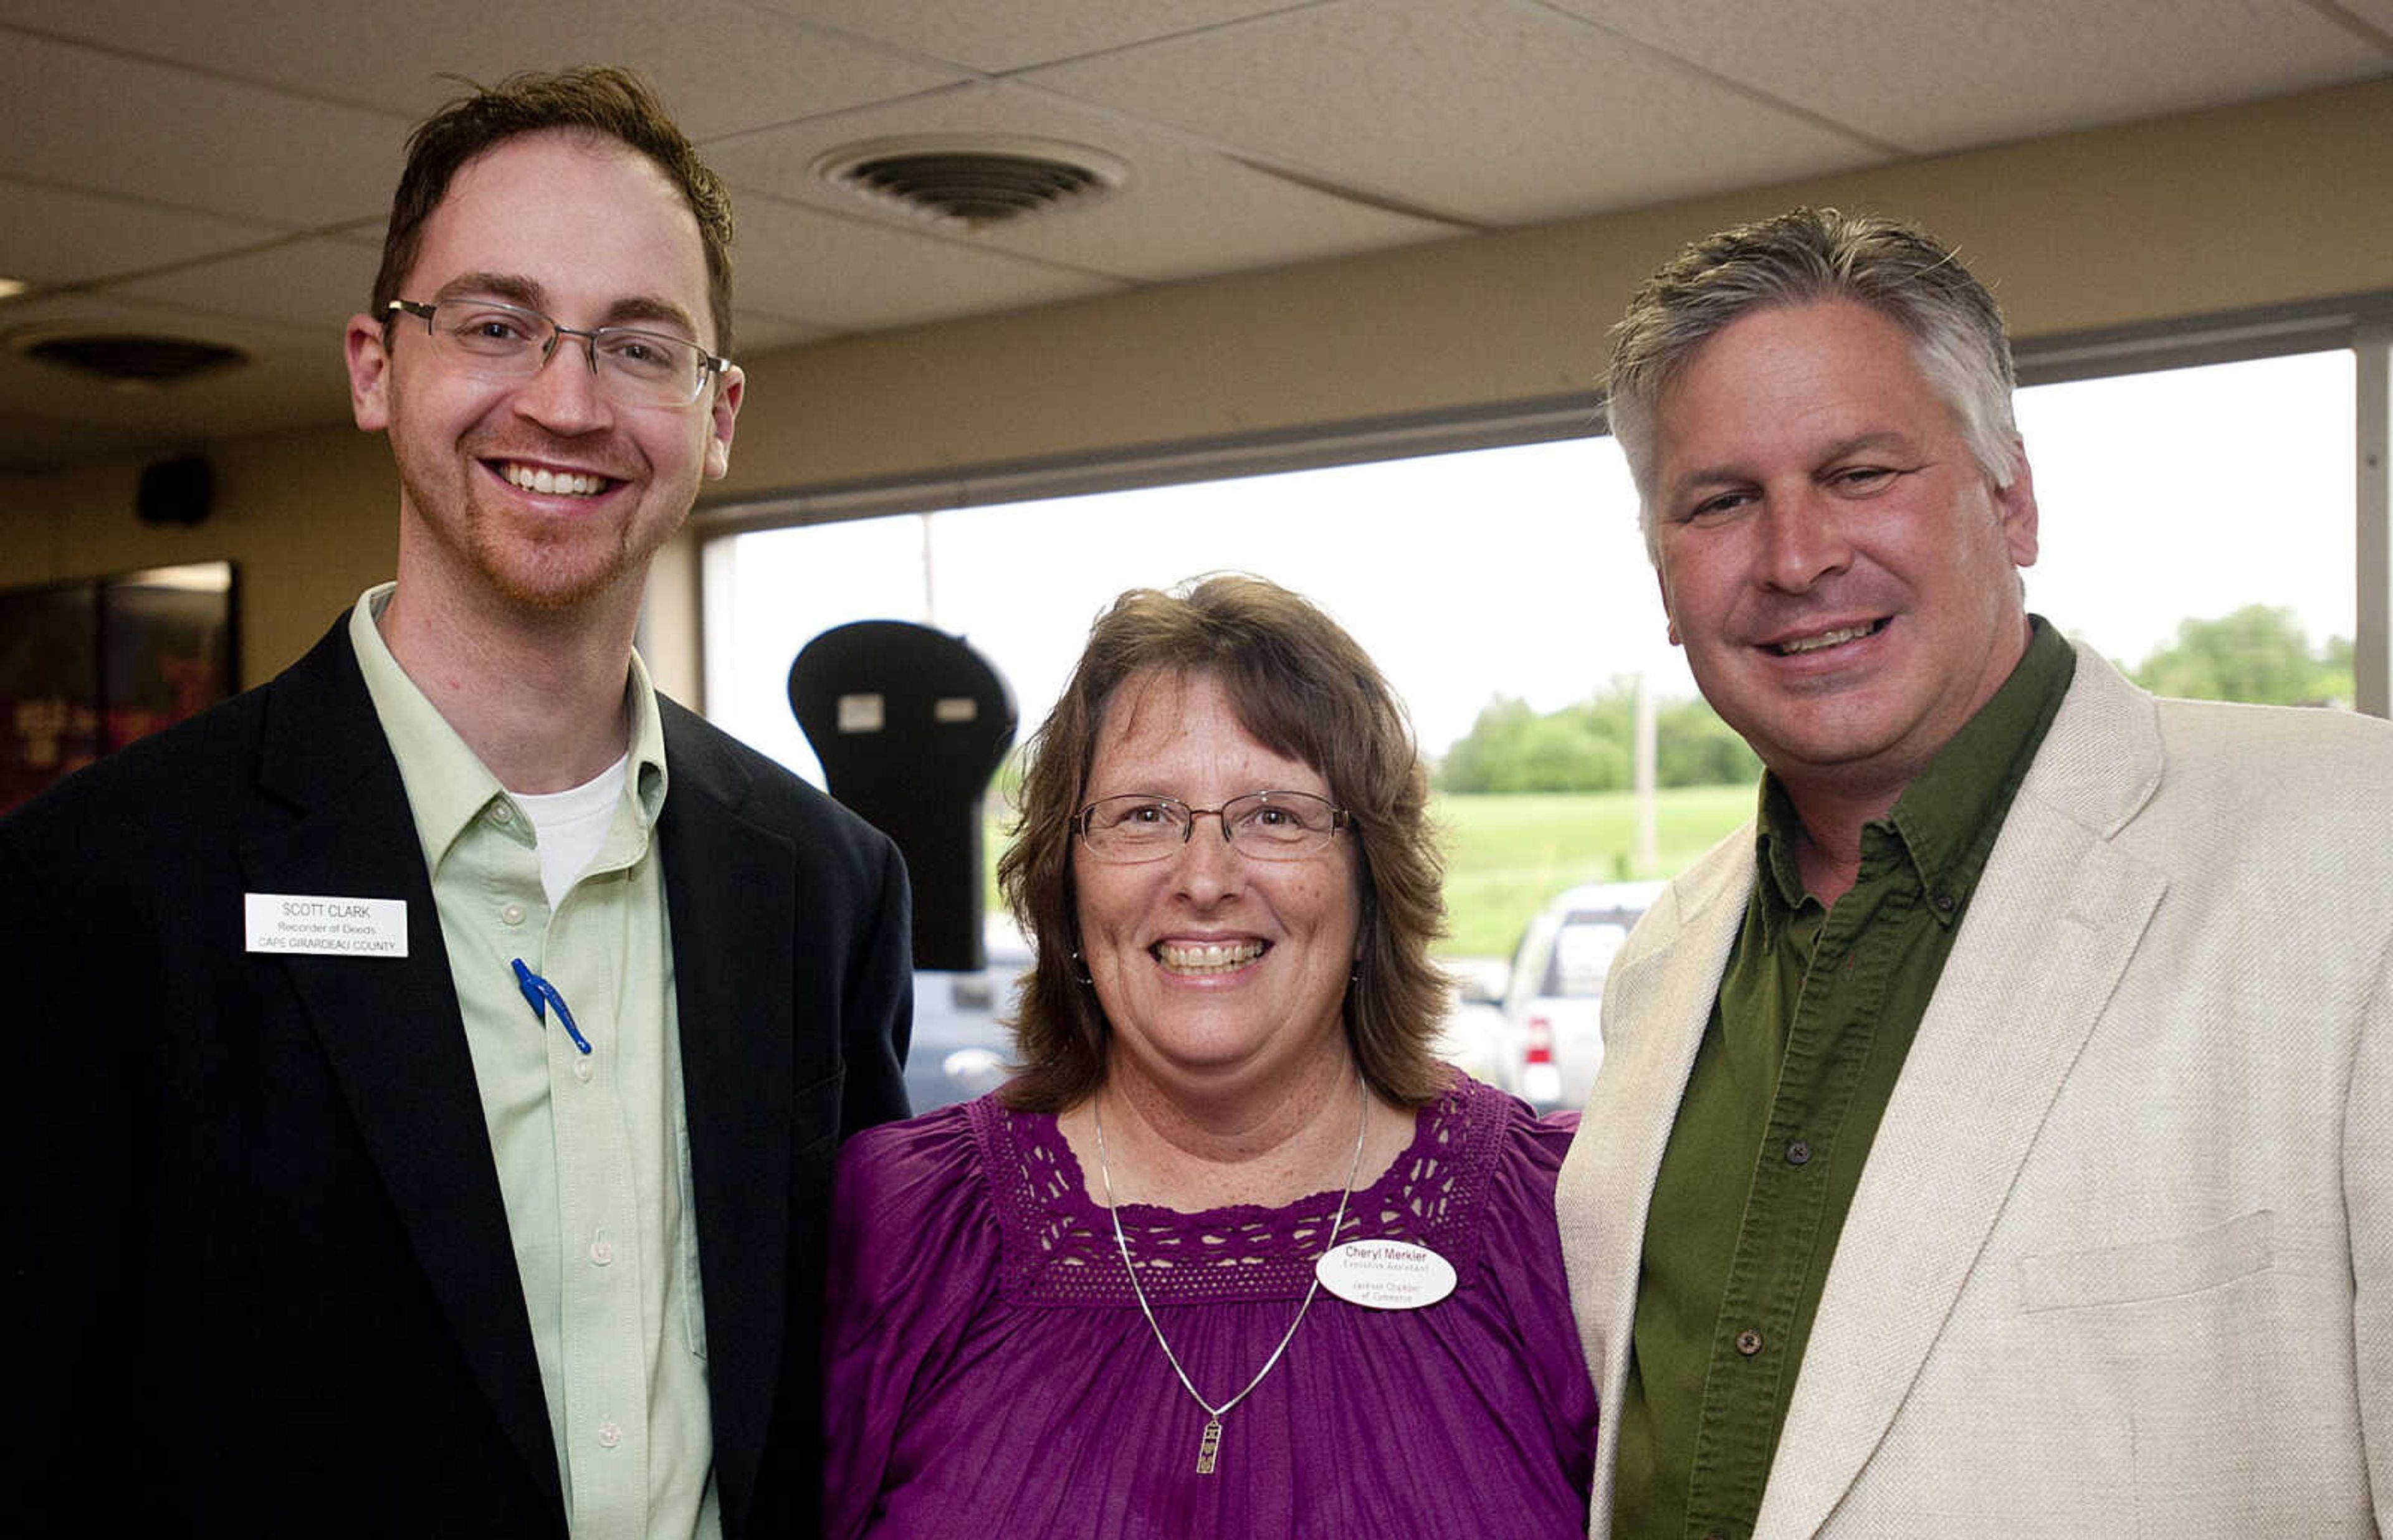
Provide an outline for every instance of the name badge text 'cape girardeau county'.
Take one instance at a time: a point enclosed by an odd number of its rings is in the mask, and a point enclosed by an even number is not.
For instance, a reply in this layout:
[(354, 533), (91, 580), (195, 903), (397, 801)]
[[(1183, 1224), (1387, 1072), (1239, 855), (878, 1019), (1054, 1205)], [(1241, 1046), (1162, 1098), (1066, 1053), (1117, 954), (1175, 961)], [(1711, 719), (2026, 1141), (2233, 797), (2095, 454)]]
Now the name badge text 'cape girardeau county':
[(1327, 1250), (1317, 1261), (1315, 1271), (1319, 1283), (1336, 1296), (1356, 1305), (1383, 1310), (1420, 1309), (1445, 1298), (1457, 1286), (1457, 1272), (1452, 1264), (1435, 1251), (1402, 1241), (1380, 1239), (1351, 1241)]

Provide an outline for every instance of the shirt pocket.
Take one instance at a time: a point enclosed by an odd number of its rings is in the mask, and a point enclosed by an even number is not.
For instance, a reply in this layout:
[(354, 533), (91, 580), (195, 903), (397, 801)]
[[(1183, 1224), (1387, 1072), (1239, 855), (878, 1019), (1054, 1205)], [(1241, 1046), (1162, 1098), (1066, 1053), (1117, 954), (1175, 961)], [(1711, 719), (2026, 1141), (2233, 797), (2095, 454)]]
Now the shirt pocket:
[(2275, 1264), (2275, 1214), (2269, 1210), (2256, 1210), (2203, 1231), (2103, 1248), (2026, 1256), (2019, 1263), (2022, 1310), (2033, 1312), (2155, 1300), (2205, 1292), (2269, 1270)]

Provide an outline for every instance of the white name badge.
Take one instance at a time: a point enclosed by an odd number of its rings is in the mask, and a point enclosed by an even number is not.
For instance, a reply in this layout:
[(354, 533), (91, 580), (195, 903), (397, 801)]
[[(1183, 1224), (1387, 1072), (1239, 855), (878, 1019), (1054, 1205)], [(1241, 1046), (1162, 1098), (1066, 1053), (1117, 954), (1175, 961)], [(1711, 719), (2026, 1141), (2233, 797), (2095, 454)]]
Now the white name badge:
[(1457, 1273), (1452, 1264), (1435, 1251), (1406, 1242), (1383, 1239), (1349, 1242), (1330, 1249), (1316, 1262), (1316, 1277), (1325, 1288), (1353, 1304), (1384, 1310), (1409, 1310), (1429, 1306), (1446, 1297), (1457, 1286)]
[(244, 893), (247, 948), (250, 953), (301, 954), (405, 959), (408, 954), (405, 900)]

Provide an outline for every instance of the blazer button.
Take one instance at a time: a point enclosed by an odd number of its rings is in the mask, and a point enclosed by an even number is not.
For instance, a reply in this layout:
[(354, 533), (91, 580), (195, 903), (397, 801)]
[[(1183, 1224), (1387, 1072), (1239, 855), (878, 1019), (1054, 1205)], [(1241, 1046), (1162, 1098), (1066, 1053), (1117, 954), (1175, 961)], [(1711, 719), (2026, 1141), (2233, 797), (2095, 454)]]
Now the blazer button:
[(1735, 1347), (1741, 1355), (1750, 1357), (1759, 1353), (1764, 1345), (1761, 1334), (1750, 1327), (1740, 1332), (1735, 1339)]
[(1789, 1142), (1785, 1148), (1785, 1158), (1787, 1164), (1798, 1167), (1807, 1164), (1811, 1156), (1811, 1151), (1807, 1141), (1798, 1139)]

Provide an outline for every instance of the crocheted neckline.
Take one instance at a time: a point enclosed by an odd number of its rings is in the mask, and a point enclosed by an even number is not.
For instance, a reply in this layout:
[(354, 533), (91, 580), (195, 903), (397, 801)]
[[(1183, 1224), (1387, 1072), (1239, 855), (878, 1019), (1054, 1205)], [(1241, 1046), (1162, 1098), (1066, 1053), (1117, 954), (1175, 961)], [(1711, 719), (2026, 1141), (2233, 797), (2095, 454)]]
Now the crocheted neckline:
[[(1033, 1304), (1135, 1306), (1105, 1207), (1089, 1195), (1086, 1176), (1052, 1115), (1014, 1113), (986, 1098), (971, 1107), (972, 1121), (1004, 1234), (1002, 1286), (1010, 1296)], [(1130, 1201), (1120, 1207), (1121, 1224), (1148, 1297), (1157, 1304), (1294, 1299), (1310, 1284), (1314, 1261), (1331, 1244), (1327, 1233), (1340, 1194), (1334, 1187), (1275, 1209), (1242, 1204), (1192, 1214)], [(1468, 1279), (1476, 1246), (1477, 1224), (1505, 1102), (1501, 1094), (1458, 1077), (1450, 1088), (1417, 1116), (1414, 1138), (1380, 1178), (1353, 1194), (1338, 1240), (1399, 1238), (1439, 1251)]]

